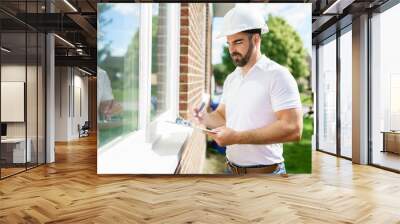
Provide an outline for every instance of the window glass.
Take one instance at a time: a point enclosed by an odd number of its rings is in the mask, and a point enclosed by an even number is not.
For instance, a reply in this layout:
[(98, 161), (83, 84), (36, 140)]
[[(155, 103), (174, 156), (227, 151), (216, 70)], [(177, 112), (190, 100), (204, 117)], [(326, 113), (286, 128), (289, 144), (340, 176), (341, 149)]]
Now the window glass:
[(98, 123), (98, 139), (100, 147), (109, 142), (119, 137), (134, 131), (138, 129), (138, 101), (139, 53), (139, 36), (140, 8), (140, 4), (112, 3), (98, 3), (98, 54), (97, 89)]
[(318, 70), (319, 80), (318, 88), (319, 93), (318, 95), (319, 99), (318, 103), (319, 127), (319, 149), (325, 151), (332, 153), (336, 153), (336, 39), (334, 38), (333, 40), (325, 44), (320, 46), (318, 50), (319, 52), (319, 72)]
[(152, 9), (152, 58), (151, 81), (151, 120), (155, 119), (157, 115), (158, 115), (165, 111), (167, 107), (167, 4), (153, 4)]
[(27, 37), (25, 31), (20, 30), (16, 32), (1, 33), (1, 104), (0, 108), (1, 110), (2, 137), (5, 144), (0, 144), (1, 156), (0, 162), (1, 170), (1, 178), (26, 170), (26, 162), (31, 162), (31, 147), (27, 150), (26, 146), (32, 143), (30, 140), (26, 141), (27, 127), (25, 116), (26, 111), (25, 103), (25, 99), (27, 67), (27, 50), (26, 45)]
[(343, 34), (340, 38), (340, 66), (341, 70), (340, 75), (340, 109), (341, 131), (341, 155), (350, 158), (352, 157), (352, 34), (351, 30)]
[(400, 102), (399, 98), (400, 94), (400, 64), (398, 60), (398, 54), (400, 51), (400, 45), (397, 43), (400, 38), (400, 27), (397, 25), (400, 20), (400, 3), (382, 13), (376, 14), (371, 19), (372, 32), (371, 42), (372, 40), (371, 58), (372, 62), (371, 85), (371, 119), (372, 123), (371, 127), (372, 141), (372, 163), (378, 165), (397, 170), (400, 170)]

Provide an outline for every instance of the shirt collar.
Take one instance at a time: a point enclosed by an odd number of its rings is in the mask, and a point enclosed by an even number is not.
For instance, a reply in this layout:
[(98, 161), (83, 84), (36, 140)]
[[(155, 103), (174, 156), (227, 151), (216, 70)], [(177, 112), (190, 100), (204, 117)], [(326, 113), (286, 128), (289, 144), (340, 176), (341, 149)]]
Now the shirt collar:
[(254, 66), (259, 68), (263, 69), (264, 67), (268, 62), (268, 59), (264, 54), (262, 55), (261, 56)]
[[(248, 76), (251, 72), (252, 73), (254, 69), (258, 68), (260, 69), (264, 69), (268, 62), (268, 58), (263, 54), (261, 56), (253, 66), (248, 72), (250, 73), (246, 75)], [(242, 72), (242, 68), (238, 66), (237, 66), (235, 70), (240, 77), (243, 77)]]

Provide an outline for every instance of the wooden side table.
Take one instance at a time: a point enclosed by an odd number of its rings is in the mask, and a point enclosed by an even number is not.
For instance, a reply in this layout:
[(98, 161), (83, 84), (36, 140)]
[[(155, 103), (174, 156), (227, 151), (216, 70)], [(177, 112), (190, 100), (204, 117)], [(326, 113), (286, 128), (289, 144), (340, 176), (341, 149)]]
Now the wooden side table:
[(384, 131), (380, 133), (383, 133), (383, 148), (382, 152), (390, 152), (398, 154), (400, 154), (400, 131)]

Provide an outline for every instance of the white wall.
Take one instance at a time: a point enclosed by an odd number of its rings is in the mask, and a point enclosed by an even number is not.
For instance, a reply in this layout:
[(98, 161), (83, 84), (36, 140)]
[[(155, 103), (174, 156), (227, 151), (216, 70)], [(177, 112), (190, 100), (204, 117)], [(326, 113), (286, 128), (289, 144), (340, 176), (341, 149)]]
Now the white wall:
[[(55, 141), (67, 141), (79, 138), (78, 128), (78, 124), (83, 125), (88, 119), (88, 78), (75, 68), (67, 67), (56, 67), (55, 100), (55, 127), (56, 125)], [(81, 105), (82, 114), (79, 110), (79, 105)]]
[(68, 103), (67, 105), (68, 99), (68, 85), (69, 83), (67, 73), (67, 67), (56, 67), (55, 70), (55, 141), (65, 141), (68, 139), (67, 130), (68, 126), (67, 125), (67, 121), (66, 117), (68, 116)]
[[(83, 125), (85, 121), (88, 121), (88, 78), (87, 76), (83, 77), (79, 71), (75, 70), (74, 73), (74, 91), (74, 97), (73, 95), (75, 106), (71, 109), (72, 113), (71, 126), (72, 127), (70, 135), (74, 136), (73, 137), (73, 138), (77, 138), (79, 134), (77, 128), (78, 124)], [(82, 107), (81, 109), (81, 113), (80, 113), (79, 109), (80, 105)], [(72, 111), (75, 110), (75, 113)], [(78, 74), (77, 76), (77, 72), (79, 72)], [(80, 94), (79, 92), (80, 89)], [(78, 101), (80, 100), (81, 102)]]

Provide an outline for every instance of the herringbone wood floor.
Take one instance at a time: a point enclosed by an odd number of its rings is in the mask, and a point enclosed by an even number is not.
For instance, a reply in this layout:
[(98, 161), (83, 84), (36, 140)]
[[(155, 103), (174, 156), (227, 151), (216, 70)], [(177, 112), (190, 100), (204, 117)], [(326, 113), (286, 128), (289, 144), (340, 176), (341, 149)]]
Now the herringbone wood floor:
[(188, 177), (156, 176), (97, 176), (96, 171), (96, 139), (91, 137), (67, 144), (56, 144), (56, 163), (39, 167), (24, 173), (0, 181), (0, 223), (40, 223), (44, 222), (55, 223), (375, 223), (400, 223), (400, 175), (368, 166), (351, 165), (351, 162), (318, 152), (313, 153), (313, 175), (291, 175), (287, 178), (281, 177), (242, 177), (200, 176)]

